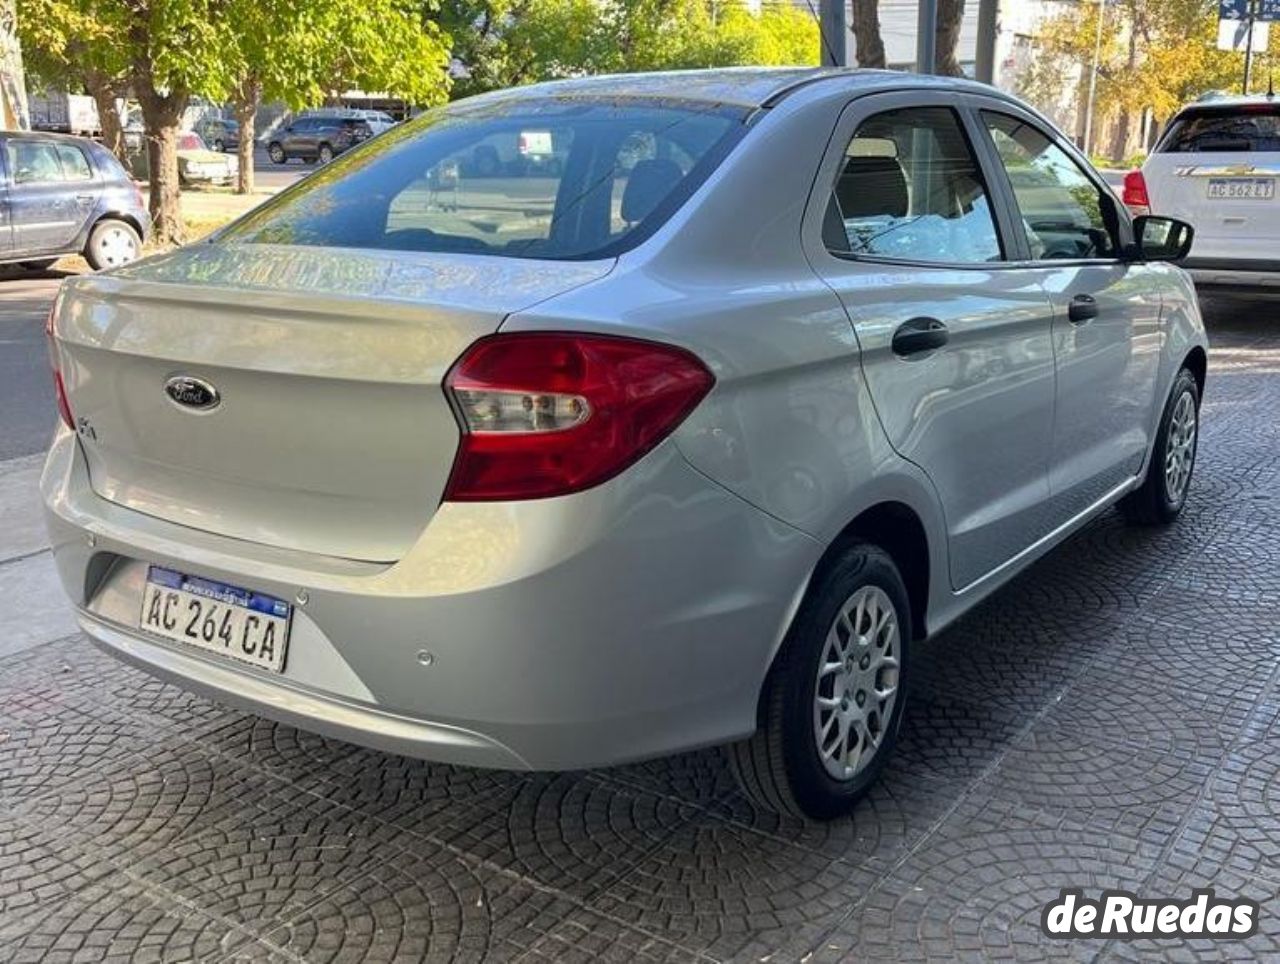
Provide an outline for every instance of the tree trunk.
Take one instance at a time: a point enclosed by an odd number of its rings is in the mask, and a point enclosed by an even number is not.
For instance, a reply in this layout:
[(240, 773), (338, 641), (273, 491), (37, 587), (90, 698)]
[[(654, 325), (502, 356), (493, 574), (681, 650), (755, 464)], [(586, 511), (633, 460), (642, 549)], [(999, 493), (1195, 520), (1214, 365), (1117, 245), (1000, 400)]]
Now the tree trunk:
[(124, 127), (119, 106), (118, 99), (123, 93), (124, 85), (95, 72), (88, 72), (85, 77), (85, 85), (88, 92), (94, 99), (100, 121), (102, 142), (122, 163), (126, 163), (126, 150), (124, 138)]
[[(1128, 152), (1127, 148), (1132, 124), (1132, 111), (1127, 107), (1121, 106), (1115, 127), (1113, 128), (1109, 155), (1110, 160), (1117, 163), (1122, 162)], [(1138, 11), (1134, 10), (1132, 23), (1129, 34), (1126, 77), (1134, 77), (1139, 60), (1138, 37), (1140, 26)]]
[(935, 33), (937, 54), (936, 73), (940, 75), (958, 77), (963, 75), (957, 54), (964, 14), (965, 0), (939, 0), (937, 28)]
[(254, 162), (256, 113), (259, 105), (262, 89), (261, 84), (256, 78), (250, 77), (245, 79), (236, 92), (233, 105), (235, 118), (239, 126), (238, 167), (238, 177), (236, 189), (237, 194), (251, 194), (254, 189)]
[(1128, 153), (1128, 145), (1130, 134), (1132, 116), (1129, 110), (1121, 109), (1112, 130), (1109, 159), (1113, 162), (1118, 164), (1124, 160)]
[(867, 68), (886, 68), (886, 58), (878, 14), (878, 0), (852, 0), (852, 21), (851, 28), (855, 38), (857, 66)]
[(156, 91), (148, 76), (142, 75), (136, 87), (145, 127), (149, 166), (149, 203), (155, 242), (161, 245), (181, 244), (185, 235), (180, 208), (180, 183), (177, 156), (177, 143), (181, 118), (190, 96), (185, 90), (178, 90), (162, 95)]

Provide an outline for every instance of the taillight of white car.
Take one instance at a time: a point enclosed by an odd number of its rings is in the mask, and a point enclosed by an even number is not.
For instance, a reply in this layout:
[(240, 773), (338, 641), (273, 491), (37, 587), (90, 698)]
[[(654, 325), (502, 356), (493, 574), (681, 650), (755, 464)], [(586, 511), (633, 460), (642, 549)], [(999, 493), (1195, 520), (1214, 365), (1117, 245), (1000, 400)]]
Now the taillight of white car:
[(1151, 213), (1149, 196), (1144, 176), (1140, 170), (1134, 170), (1127, 173), (1124, 178), (1122, 193), (1122, 201), (1135, 216), (1142, 215), (1147, 215)]
[(698, 357), (678, 347), (623, 337), (565, 333), (515, 333), (490, 336), (473, 344), (451, 370), (444, 383), (464, 430), (444, 499), (454, 501), (518, 500), (559, 496), (589, 488), (619, 474), (666, 438), (711, 390), (715, 378)]

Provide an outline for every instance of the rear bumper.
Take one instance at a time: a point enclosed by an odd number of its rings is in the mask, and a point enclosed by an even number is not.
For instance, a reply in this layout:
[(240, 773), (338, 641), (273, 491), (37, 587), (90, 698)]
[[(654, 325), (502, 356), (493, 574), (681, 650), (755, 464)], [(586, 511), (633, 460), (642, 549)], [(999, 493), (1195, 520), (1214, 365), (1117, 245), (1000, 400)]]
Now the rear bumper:
[(273, 679), (239, 671), (233, 666), (154, 642), (82, 609), (77, 613), (81, 627), (100, 649), (159, 678), (241, 710), (332, 737), (402, 755), (421, 756), (450, 764), (520, 770), (534, 768), (509, 747), (472, 731), (383, 712), (375, 708), (290, 686)]
[(1187, 258), (1179, 264), (1189, 272), (1196, 284), (1202, 286), (1222, 286), (1252, 288), (1280, 288), (1280, 260), (1224, 258)]
[[(443, 762), (514, 769), (558, 770), (608, 765), (733, 740), (753, 732), (760, 684), (822, 546), (761, 512), (694, 471), (671, 444), (661, 446), (617, 480), (576, 496), (523, 503), (444, 504), (406, 557), (390, 567), (258, 546), (169, 523), (104, 501), (91, 490), (77, 438), (60, 429), (41, 483), (59, 578), (80, 612), (81, 626), (102, 648), (156, 675), (251, 712), (375, 748)], [(256, 590), (296, 603), (285, 670), (277, 675), (137, 633), (141, 589), (150, 563)]]

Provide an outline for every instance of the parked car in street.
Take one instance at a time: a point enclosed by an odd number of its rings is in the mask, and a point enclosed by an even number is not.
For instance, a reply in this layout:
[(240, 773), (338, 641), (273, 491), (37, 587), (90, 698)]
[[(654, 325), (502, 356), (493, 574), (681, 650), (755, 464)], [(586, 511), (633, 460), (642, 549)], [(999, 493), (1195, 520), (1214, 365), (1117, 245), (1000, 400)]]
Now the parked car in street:
[(1276, 197), (1280, 173), (1280, 103), (1270, 97), (1219, 97), (1197, 102), (1182, 109), (1171, 120), (1141, 169), (1125, 175), (1124, 200), (1134, 212), (1168, 215), (1190, 222), (1196, 230), (1194, 246), (1184, 265), (1198, 284), (1280, 289), (1280, 197)]
[(296, 157), (307, 163), (328, 163), (352, 147), (373, 136), (375, 132), (367, 120), (359, 117), (341, 116), (303, 116), (295, 119), (274, 133), (268, 143), (268, 154), (273, 163), (283, 164)]
[(208, 147), (216, 152), (234, 151), (238, 149), (240, 138), (240, 126), (237, 121), (218, 117), (207, 117), (195, 125), (194, 129)]
[[(984, 84), (873, 71), (758, 68), (576, 79), (490, 94), (428, 112), (276, 196), (211, 239), (98, 278), (66, 281), (50, 326), (61, 420), (41, 483), (56, 564), (85, 631), (104, 649), (159, 676), (262, 715), (385, 750), (466, 765), (545, 770), (599, 767), (721, 743), (746, 792), (762, 807), (820, 818), (846, 812), (870, 786), (893, 750), (910, 680), (911, 652), (1099, 514), (1116, 506), (1135, 524), (1171, 523), (1183, 511), (1192, 474), (1208, 349), (1193, 286), (1176, 261), (1192, 239), (1183, 222), (1131, 215), (1070, 141), (1027, 105)], [(557, 177), (542, 169), (497, 180), (467, 173), (477, 148), (545, 130), (567, 157)]]
[(180, 179), (183, 184), (205, 183), (227, 185), (235, 181), (239, 170), (238, 157), (209, 148), (200, 135), (193, 131), (179, 133), (177, 155)]
[(95, 270), (126, 264), (138, 258), (151, 225), (146, 205), (136, 184), (110, 152), (93, 141), (72, 136), (35, 132), (0, 132), (3, 162), (5, 224), (0, 232), (0, 262), (18, 262), (33, 269), (44, 269), (64, 255), (80, 253)]
[(395, 126), (397, 122), (392, 116), (383, 111), (371, 110), (358, 110), (357, 115), (366, 121), (375, 135)]

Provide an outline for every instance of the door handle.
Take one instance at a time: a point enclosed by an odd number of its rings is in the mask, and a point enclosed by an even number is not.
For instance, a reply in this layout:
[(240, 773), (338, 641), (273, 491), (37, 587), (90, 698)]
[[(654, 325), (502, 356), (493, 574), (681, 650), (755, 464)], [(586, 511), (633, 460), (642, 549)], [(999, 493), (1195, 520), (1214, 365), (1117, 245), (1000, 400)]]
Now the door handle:
[(945, 345), (949, 339), (949, 333), (946, 325), (937, 319), (928, 317), (918, 317), (906, 321), (895, 330), (891, 344), (893, 352), (901, 357), (905, 357), (935, 350)]
[(1093, 296), (1086, 294), (1079, 294), (1072, 298), (1068, 308), (1068, 317), (1070, 322), (1074, 324), (1082, 324), (1096, 317), (1099, 310), (1096, 300)]

